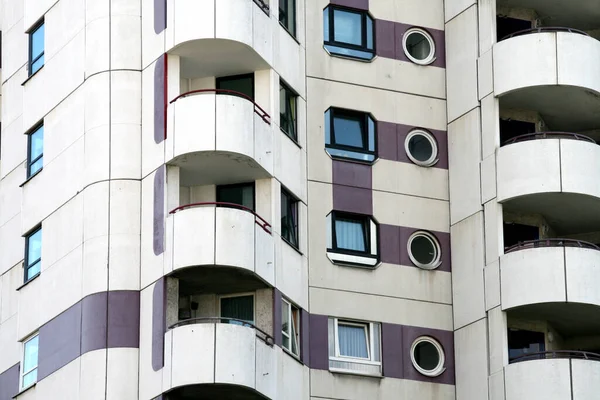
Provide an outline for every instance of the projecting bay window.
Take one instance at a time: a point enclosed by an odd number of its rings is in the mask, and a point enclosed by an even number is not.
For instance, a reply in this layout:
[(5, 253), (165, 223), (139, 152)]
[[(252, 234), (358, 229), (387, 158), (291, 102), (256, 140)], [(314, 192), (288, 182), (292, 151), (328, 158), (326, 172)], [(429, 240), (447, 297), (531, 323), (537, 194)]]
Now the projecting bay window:
[(327, 216), (327, 254), (331, 261), (335, 263), (369, 267), (375, 267), (378, 263), (378, 228), (376, 223), (367, 215), (354, 214), (344, 212), (334, 211)]

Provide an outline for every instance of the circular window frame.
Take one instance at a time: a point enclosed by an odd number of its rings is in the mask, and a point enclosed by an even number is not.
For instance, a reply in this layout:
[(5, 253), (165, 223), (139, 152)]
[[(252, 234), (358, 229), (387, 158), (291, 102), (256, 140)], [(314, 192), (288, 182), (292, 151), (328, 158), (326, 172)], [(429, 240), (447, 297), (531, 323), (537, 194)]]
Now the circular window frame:
[[(414, 341), (411, 346), (410, 353), (412, 363), (414, 368), (421, 374), (428, 377), (436, 377), (442, 374), (446, 369), (444, 366), (445, 362), (445, 354), (444, 350), (442, 346), (437, 340), (432, 337), (428, 336), (421, 336)], [(435, 347), (438, 352), (439, 358), (438, 364), (435, 368), (431, 370), (427, 370), (421, 367), (417, 362), (415, 358), (414, 353), (416, 346), (422, 342), (426, 342), (431, 344)]]
[[(409, 257), (412, 263), (416, 266), (422, 269), (427, 270), (433, 270), (437, 268), (441, 265), (442, 259), (442, 255), (441, 246), (436, 236), (428, 232), (424, 231), (415, 231), (409, 238), (407, 244), (407, 249)], [(432, 263), (426, 264), (420, 263), (413, 255), (411, 250), (411, 246), (414, 239), (421, 236), (424, 237), (431, 242), (434, 246), (437, 253)]]
[[(404, 143), (405, 151), (408, 157), (414, 164), (425, 167), (430, 167), (436, 164), (439, 160), (439, 149), (437, 141), (433, 135), (429, 132), (423, 129), (413, 129), (407, 136)], [(426, 138), (430, 143), (432, 148), (432, 154), (428, 160), (422, 161), (415, 158), (411, 153), (409, 147), (410, 140), (416, 136), (422, 136)]]
[[(416, 64), (421, 65), (429, 65), (436, 60), (436, 49), (435, 42), (430, 34), (425, 29), (419, 28), (414, 27), (409, 29), (404, 33), (402, 41), (403, 49), (405, 54), (409, 60)], [(412, 56), (408, 50), (407, 45), (407, 40), (410, 35), (416, 33), (421, 34), (429, 42), (430, 48), (430, 53), (426, 58), (421, 60), (416, 58)]]

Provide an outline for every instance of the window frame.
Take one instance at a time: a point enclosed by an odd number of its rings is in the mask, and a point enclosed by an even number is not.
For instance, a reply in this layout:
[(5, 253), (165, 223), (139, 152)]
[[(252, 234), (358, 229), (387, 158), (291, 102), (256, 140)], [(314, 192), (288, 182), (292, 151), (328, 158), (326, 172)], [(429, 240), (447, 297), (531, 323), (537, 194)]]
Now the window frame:
[[(19, 371), (19, 390), (23, 391), (28, 388), (35, 386), (38, 380), (37, 377), (37, 372), (35, 381), (28, 385), (24, 387), (24, 377), (30, 373), (37, 370), (39, 366), (39, 331), (29, 336), (22, 341), (21, 357), (21, 361)], [(24, 368), (25, 362), (25, 356), (26, 346), (29, 342), (37, 337), (38, 340), (38, 345), (37, 358), (35, 366), (26, 372)]]
[[(221, 300), (225, 298), (246, 297), (251, 296), (253, 300), (253, 308), (252, 312), (253, 316), (253, 321), (246, 321), (256, 327), (256, 297), (254, 292), (243, 292), (241, 293), (236, 293), (230, 294), (218, 295), (218, 309), (217, 311), (219, 318), (224, 319), (231, 318), (229, 317), (223, 317), (222, 314)], [(246, 325), (241, 325), (244, 326)]]
[(280, 198), (281, 206), (281, 220), (283, 220), (283, 198), (285, 195), (288, 199), (288, 213), (295, 211), (295, 216), (291, 216), (295, 219), (295, 224), (293, 227), (293, 232), (295, 236), (296, 243), (294, 243), (283, 235), (283, 222), (281, 228), (281, 237), (284, 241), (297, 250), (299, 250), (300, 245), (299, 228), (299, 208), (300, 200), (293, 195), (289, 191), (282, 187), (281, 190), (281, 200)]
[[(354, 157), (335, 155), (327, 152), (332, 158), (344, 160), (352, 160), (358, 162), (367, 163), (371, 164), (378, 158), (377, 153), (377, 122), (371, 113), (334, 107), (330, 107), (325, 113), (326, 122), (329, 126), (329, 139), (330, 143), (325, 143), (326, 148), (354, 153), (362, 154), (373, 158), (373, 160), (366, 160)], [(363, 147), (358, 147), (341, 144), (338, 144), (336, 140), (335, 125), (336, 118), (359, 121), (361, 129), (361, 135), (363, 142)], [(369, 150), (371, 134), (373, 137), (373, 150)], [(370, 127), (372, 121), (373, 132), (370, 132)]]
[(44, 33), (43, 40), (44, 40), (42, 52), (34, 58), (33, 55), (33, 36), (43, 25), (45, 29), (45, 19), (43, 18), (35, 23), (28, 32), (28, 42), (29, 46), (28, 57), (28, 76), (30, 77), (39, 71), (45, 65), (45, 61), (36, 71), (32, 71), (32, 65), (45, 55), (45, 30)]
[[(253, 101), (251, 102), (255, 102), (255, 89), (256, 91), (255, 82), (255, 77), (254, 73), (246, 73), (248, 74), (243, 74), (223, 76), (215, 78), (215, 88), (218, 92), (221, 88), (218, 87), (222, 84), (222, 82), (238, 80), (243, 79), (251, 79), (252, 95), (248, 97)], [(239, 94), (228, 94), (234, 96), (242, 97), (243, 98), (247, 98), (237, 95)], [(245, 93), (237, 92), (245, 95)], [(228, 90), (230, 89), (221, 89), (223, 90)], [(226, 95), (225, 93), (220, 93)]]
[[(366, 254), (371, 254), (371, 248), (370, 237), (371, 233), (369, 217), (364, 215), (355, 214), (337, 211), (333, 211), (332, 214), (332, 245), (330, 249), (331, 251), (344, 254), (357, 255), (362, 256)], [(365, 245), (365, 251), (353, 250), (338, 247), (337, 241), (336, 222), (341, 217), (341, 219), (353, 220), (357, 221), (361, 219), (361, 224), (363, 228), (363, 238)]]
[[(281, 90), (284, 90), (285, 96), (285, 114), (283, 114), (281, 108), (279, 114), (280, 119), (279, 122), (279, 126), (282, 132), (289, 138), (297, 144), (298, 144), (298, 97), (299, 97), (297, 93), (291, 89), (289, 85), (288, 85), (280, 79), (280, 104), (281, 102)], [(288, 126), (292, 128), (292, 133), (282, 127), (282, 115), (287, 115), (289, 111), (290, 115), (289, 119), (286, 117), (285, 119)], [(291, 99), (294, 99), (293, 112), (292, 111), (290, 103)]]
[[(418, 128), (411, 131), (406, 137), (404, 145), (406, 154), (411, 161), (415, 164), (419, 166), (426, 167), (431, 167), (435, 165), (439, 160), (439, 147), (436, 138), (428, 130)], [(432, 148), (432, 154), (427, 160), (423, 161), (418, 160), (411, 152), (409, 147), (411, 139), (416, 136), (421, 136), (428, 140)]]
[[(436, 59), (436, 46), (435, 41), (430, 33), (424, 29), (417, 27), (411, 27), (403, 34), (402, 41), (402, 45), (404, 53), (409, 60), (414, 63), (418, 65), (426, 66), (432, 64)], [(410, 35), (414, 34), (416, 33), (421, 34), (428, 42), (430, 46), (430, 53), (426, 58), (421, 60), (411, 55), (408, 49), (407, 41)]]
[[(296, 0), (279, 0), (279, 17), (278, 17), (280, 25), (293, 37), (296, 38), (297, 30), (297, 4)], [(289, 2), (293, 2), (293, 9), (291, 19), (290, 18)], [(283, 13), (286, 23), (283, 22), (281, 17), (282, 15), (282, 3), (284, 4)], [(290, 20), (294, 21), (293, 22), (293, 30), (289, 26)]]
[[(442, 261), (442, 250), (439, 241), (435, 235), (429, 232), (421, 230), (418, 230), (411, 234), (407, 242), (407, 251), (410, 259), (413, 264), (419, 268), (426, 270), (432, 270), (436, 269), (441, 265)], [(435, 248), (436, 254), (434, 259), (431, 263), (423, 264), (417, 260), (415, 256), (413, 255), (411, 247), (412, 243), (417, 237), (424, 237), (432, 243)]]
[[(295, 336), (293, 329), (290, 333), (286, 333), (283, 327), (283, 314), (282, 317), (282, 349), (284, 350), (296, 358), (300, 359), (301, 350), (300, 345), (301, 347), (301, 309), (285, 298), (282, 297), (282, 311), (285, 306), (288, 310), (288, 327), (295, 328)], [(288, 337), (290, 349), (286, 347), (283, 342), (283, 337)], [(296, 346), (297, 354), (293, 352), (292, 340), (295, 340)], [(297, 320), (295, 324), (294, 323), (293, 310), (295, 309), (297, 313)]]
[[(24, 283), (26, 283), (33, 279), (40, 274), (41, 274), (42, 248), (41, 244), (43, 239), (43, 235), (42, 226), (38, 225), (28, 233), (25, 236), (25, 244), (24, 267)], [(29, 259), (29, 255), (30, 239), (34, 235), (40, 231), (40, 256), (35, 262), (31, 263)], [(28, 278), (28, 272), (30, 268), (39, 263), (40, 265), (40, 271)]]
[[(220, 189), (224, 188), (228, 188), (245, 187), (245, 186), (252, 187), (253, 198), (252, 203), (253, 201), (253, 207), (247, 207), (256, 213), (256, 194), (255, 181), (251, 181), (253, 182), (248, 182), (232, 184), (220, 185), (216, 185), (215, 192), (215, 198), (217, 203), (230, 203), (228, 202), (224, 202), (220, 200)], [(230, 207), (226, 205), (221, 205), (217, 204), (218, 207)], [(245, 207), (247, 206), (239, 205)], [(233, 206), (229, 208), (234, 208)]]
[[(327, 10), (328, 25), (329, 29), (326, 33), (328, 39), (324, 41), (324, 45), (327, 51), (331, 54), (337, 56), (345, 57), (353, 59), (369, 61), (375, 57), (376, 33), (376, 20), (372, 17), (367, 10), (362, 10), (333, 4), (329, 4), (323, 11)], [(349, 43), (336, 41), (335, 38), (335, 10), (361, 15), (361, 45), (357, 45)], [(356, 55), (333, 52), (326, 46), (343, 48), (361, 52), (368, 53), (372, 56), (370, 58), (362, 57)], [(368, 48), (367, 18), (371, 19), (373, 49)]]
[[(411, 362), (414, 368), (421, 374), (428, 377), (436, 377), (444, 373), (446, 369), (445, 364), (446, 357), (445, 352), (442, 345), (434, 338), (430, 336), (421, 336), (416, 339), (413, 342), (410, 349), (410, 354)], [(415, 358), (414, 352), (418, 344), (423, 342), (431, 343), (436, 348), (439, 357), (438, 364), (434, 369), (430, 370), (426, 370), (419, 365)]]
[[(43, 145), (44, 141), (42, 138), (42, 152), (35, 159), (31, 160), (32, 154), (32, 136), (37, 133), (40, 129), (44, 130), (44, 125), (43, 121), (42, 121), (29, 130), (26, 134), (28, 138), (27, 149), (27, 179), (29, 179), (37, 174), (43, 170), (43, 160), (44, 152)], [(36, 171), (32, 173), (31, 168), (38, 160), (42, 159), (42, 166)]]
[[(374, 361), (375, 349), (375, 339), (374, 335), (373, 322), (365, 322), (342, 318), (333, 318), (334, 322), (334, 336), (335, 356), (329, 356), (330, 360), (355, 363), (360, 364), (376, 365), (381, 366), (383, 362), (379, 361)], [(367, 358), (359, 357), (345, 356), (340, 354), (339, 337), (339, 327), (340, 323), (347, 326), (354, 326), (363, 327), (365, 330), (365, 338), (367, 342), (366, 344), (368, 356)], [(381, 338), (379, 338), (380, 342), (380, 349), (381, 347)]]

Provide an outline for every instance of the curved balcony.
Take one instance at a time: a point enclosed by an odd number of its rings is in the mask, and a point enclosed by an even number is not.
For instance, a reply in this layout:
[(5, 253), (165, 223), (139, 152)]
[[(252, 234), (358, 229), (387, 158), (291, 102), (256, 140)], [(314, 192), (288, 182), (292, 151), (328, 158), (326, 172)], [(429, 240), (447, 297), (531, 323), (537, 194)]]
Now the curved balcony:
[(546, 123), (554, 129), (582, 131), (594, 129), (600, 126), (600, 115), (597, 111), (600, 107), (600, 71), (597, 67), (600, 63), (600, 42), (584, 33), (573, 30), (567, 31), (563, 28), (545, 28), (526, 31), (495, 44), (493, 51), (494, 88), (496, 96), (500, 97), (500, 107), (508, 109), (521, 109), (534, 110), (543, 115)]
[(228, 90), (209, 89), (192, 91), (182, 94), (171, 101), (168, 107), (166, 157), (171, 165), (178, 165), (181, 169), (181, 184), (187, 186), (255, 180), (270, 177), (273, 171), (272, 140), (272, 132), (270, 124), (270, 117), (262, 108), (246, 95)]
[(190, 399), (238, 398), (247, 400), (274, 399), (277, 385), (277, 366), (276, 351), (273, 345), (273, 338), (255, 326), (239, 320), (240, 325), (229, 323), (219, 323), (222, 318), (197, 318), (190, 320), (185, 320), (171, 326), (166, 334), (165, 356), (167, 373), (170, 377), (168, 398), (177, 400)]
[(600, 205), (600, 146), (596, 145), (593, 140), (580, 135), (561, 133), (538, 133), (516, 137), (497, 150), (497, 198), (506, 211), (541, 214), (558, 226), (561, 234), (568, 234), (595, 231), (600, 224), (600, 216), (596, 211)]
[(590, 400), (597, 399), (600, 391), (600, 382), (597, 378), (600, 374), (600, 354), (575, 351), (553, 351), (528, 355), (514, 361), (505, 368), (505, 378), (506, 400), (538, 399), (551, 400)]
[(171, 264), (168, 270), (183, 274), (185, 268), (201, 266), (201, 271), (194, 267), (193, 274), (206, 286), (227, 285), (229, 281), (246, 281), (255, 277), (274, 286), (274, 245), (270, 224), (252, 210), (236, 204), (209, 202), (181, 206), (171, 211), (167, 220), (167, 244), (172, 252)]
[(278, 30), (279, 24), (275, 19), (271, 20), (269, 13), (268, 0), (230, 0), (208, 1), (186, 0), (187, 1), (168, 0), (168, 16), (166, 38), (167, 53), (181, 56), (182, 66), (182, 75), (197, 76), (195, 72), (200, 71), (206, 76), (220, 76), (231, 75), (268, 68), (272, 64), (273, 54), (273, 31), (275, 26)]

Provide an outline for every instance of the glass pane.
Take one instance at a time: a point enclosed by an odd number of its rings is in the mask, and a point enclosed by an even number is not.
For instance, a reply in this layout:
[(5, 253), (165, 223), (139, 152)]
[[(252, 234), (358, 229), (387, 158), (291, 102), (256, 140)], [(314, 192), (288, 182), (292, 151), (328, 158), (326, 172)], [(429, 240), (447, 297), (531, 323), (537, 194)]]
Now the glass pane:
[(37, 381), (37, 368), (23, 376), (23, 380), (22, 387), (25, 388), (31, 385)]
[[(254, 297), (249, 295), (249, 296), (230, 297), (226, 298), (221, 298), (221, 317), (226, 318), (232, 318), (253, 323), (254, 323), (254, 303), (253, 305)], [(241, 322), (231, 321), (232, 324), (242, 324)]]
[(358, 251), (364, 252), (366, 249), (364, 225), (361, 221), (352, 220), (341, 218), (337, 218), (335, 222), (336, 244), (338, 248), (342, 249)]
[(41, 264), (41, 262), (39, 261), (31, 265), (27, 268), (27, 278), (25, 279), (29, 280), (40, 272)]
[(230, 90), (244, 94), (250, 98), (250, 99), (254, 100), (254, 78), (251, 74), (247, 76), (233, 77), (229, 77), (217, 78), (216, 84), (217, 89), (221, 89)]
[(33, 64), (32, 62), (31, 70), (31, 74), (32, 74), (38, 71), (44, 64), (44, 56), (39, 57)]
[(282, 332), (286, 333), (289, 337), (290, 333), (290, 329), (289, 322), (290, 318), (289, 309), (289, 304), (284, 301), (282, 301)]
[(413, 239), (411, 243), (411, 247), (410, 251), (413, 256), (419, 263), (424, 264), (431, 264), (435, 259), (437, 255), (436, 247), (431, 241), (430, 239), (424, 236), (418, 236)]
[(544, 352), (545, 350), (545, 334), (542, 332), (538, 332), (522, 330), (508, 329), (508, 337), (509, 359), (513, 359), (520, 356), (533, 353)]
[(362, 127), (361, 121), (355, 118), (350, 118), (343, 116), (334, 116), (334, 132), (335, 144), (363, 148), (364, 146)]
[(440, 356), (436, 348), (432, 343), (428, 342), (420, 342), (415, 346), (414, 353), (414, 357), (416, 362), (419, 366), (425, 370), (429, 371), (433, 370), (437, 367), (440, 360)]
[(363, 358), (368, 358), (366, 330), (364, 326), (357, 326), (338, 324), (338, 335), (340, 355), (343, 356)]
[(40, 229), (28, 237), (28, 264), (30, 265), (35, 262), (41, 258), (41, 240), (42, 230)]
[(329, 35), (329, 7), (328, 7), (324, 9), (323, 14), (323, 23), (324, 41), (326, 42), (330, 40)]
[(29, 176), (31, 176), (40, 170), (43, 166), (43, 158), (44, 157), (40, 158), (29, 167)]
[(292, 307), (292, 314), (291, 319), (292, 327), (291, 325), (292, 330), (291, 332), (292, 346), (292, 350), (291, 348), (292, 353), (298, 355), (299, 353), (299, 345), (298, 341), (299, 339), (298, 335), (299, 323), (299, 310), (295, 308)]
[(429, 55), (431, 51), (431, 47), (426, 37), (422, 34), (418, 32), (414, 32), (407, 37), (406, 43), (409, 54), (413, 57), (418, 60), (425, 60)]
[(373, 43), (373, 31), (374, 33), (373, 25), (373, 21), (368, 15), (366, 18), (367, 23), (366, 24), (367, 44), (367, 48), (372, 50), (374, 48)]
[(430, 141), (426, 137), (422, 135), (414, 135), (409, 141), (408, 148), (409, 146), (409, 151), (413, 157), (419, 161), (425, 162), (430, 159), (433, 153), (433, 148)]
[(217, 188), (217, 202), (224, 202), (238, 204), (254, 210), (254, 185), (236, 185), (234, 186), (221, 186)]
[(362, 15), (357, 13), (334, 9), (334, 41), (361, 46), (362, 44)]
[(30, 139), (31, 143), (30, 148), (30, 161), (36, 158), (43, 153), (43, 149), (44, 127), (42, 126), (35, 131), (35, 132), (31, 134)]
[(325, 124), (324, 122), (325, 130), (325, 143), (327, 144), (331, 144), (331, 134), (330, 130), (331, 118), (331, 110), (327, 110), (325, 113)]
[[(31, 35), (31, 60), (37, 58), (40, 54), (44, 52), (44, 32), (45, 30), (44, 25), (42, 25), (34, 31)], [(43, 60), (42, 63), (43, 65)]]
[(39, 337), (35, 335), (35, 337), (31, 339), (24, 344), (23, 370), (24, 373), (26, 373), (37, 367), (38, 359), (38, 341)]
[(376, 131), (375, 122), (370, 116), (368, 119), (368, 138), (369, 146), (368, 150), (374, 152), (375, 150), (375, 137)]

